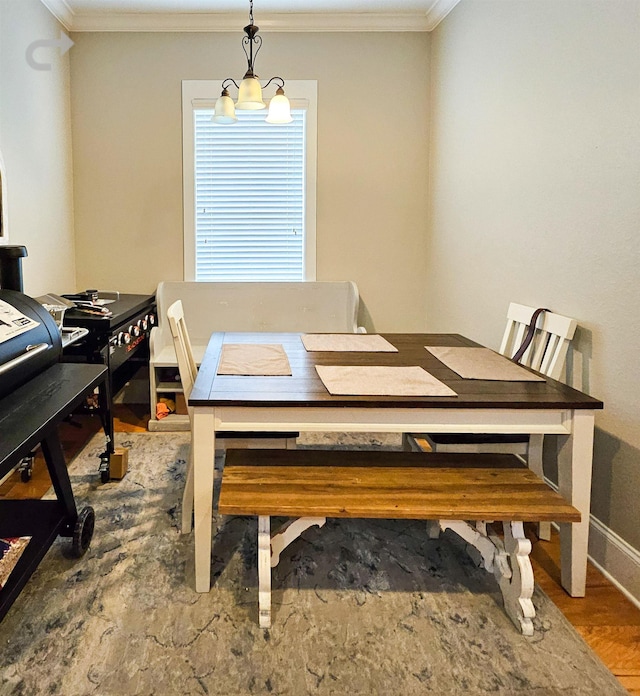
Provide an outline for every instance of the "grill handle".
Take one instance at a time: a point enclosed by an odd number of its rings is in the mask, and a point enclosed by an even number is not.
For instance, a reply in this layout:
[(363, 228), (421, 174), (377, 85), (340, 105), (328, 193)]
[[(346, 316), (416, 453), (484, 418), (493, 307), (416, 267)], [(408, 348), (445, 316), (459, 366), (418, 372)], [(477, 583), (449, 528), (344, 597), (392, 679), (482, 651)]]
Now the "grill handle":
[(4, 374), (15, 368), (35, 356), (47, 350), (49, 347), (49, 343), (39, 343), (41, 344), (30, 345), (26, 347), (26, 352), (1, 365), (0, 366), (0, 375)]

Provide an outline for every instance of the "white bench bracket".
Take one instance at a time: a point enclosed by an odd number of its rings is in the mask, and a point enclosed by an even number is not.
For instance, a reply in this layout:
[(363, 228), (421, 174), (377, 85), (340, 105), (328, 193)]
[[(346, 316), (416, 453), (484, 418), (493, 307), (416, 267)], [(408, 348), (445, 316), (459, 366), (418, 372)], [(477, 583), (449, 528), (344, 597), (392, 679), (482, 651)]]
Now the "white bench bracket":
[(534, 588), (533, 568), (530, 561), (531, 543), (525, 536), (523, 523), (516, 521), (503, 523), (504, 539), (499, 538), (486, 523), (480, 522), (474, 523), (456, 520), (439, 520), (440, 530), (450, 529), (466, 541), (471, 547), (479, 552), (481, 557), (480, 565), (495, 576), (502, 594), (506, 613), (525, 636), (533, 636), (533, 621), (535, 610), (531, 599)]

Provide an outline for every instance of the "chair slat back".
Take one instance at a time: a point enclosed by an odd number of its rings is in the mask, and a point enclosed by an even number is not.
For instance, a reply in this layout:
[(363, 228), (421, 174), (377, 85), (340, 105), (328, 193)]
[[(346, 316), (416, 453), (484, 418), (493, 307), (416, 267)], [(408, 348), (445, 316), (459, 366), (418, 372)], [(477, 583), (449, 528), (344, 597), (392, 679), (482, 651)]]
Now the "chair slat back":
[[(569, 346), (577, 327), (576, 320), (550, 312), (544, 312), (538, 318), (534, 338), (520, 361), (524, 365), (542, 373), (553, 379), (560, 379), (563, 371)], [(507, 315), (507, 324), (500, 348), (500, 353), (509, 357), (513, 357), (525, 337), (528, 325), (534, 312), (535, 308), (511, 302)]]
[[(171, 305), (167, 310), (167, 316), (177, 358), (179, 373), (185, 398), (188, 400), (192, 390), (197, 374), (198, 369), (193, 354), (184, 316), (184, 312), (182, 302), (178, 300)], [(191, 408), (189, 408), (189, 414), (191, 417)]]

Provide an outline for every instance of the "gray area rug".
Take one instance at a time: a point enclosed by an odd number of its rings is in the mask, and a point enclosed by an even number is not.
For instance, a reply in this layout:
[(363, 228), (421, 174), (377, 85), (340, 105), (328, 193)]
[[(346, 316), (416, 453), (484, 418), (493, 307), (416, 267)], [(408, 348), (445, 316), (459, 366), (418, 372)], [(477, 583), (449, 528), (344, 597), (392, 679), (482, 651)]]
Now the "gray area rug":
[[(329, 520), (323, 529), (311, 528), (286, 551), (273, 575), (273, 627), (266, 632), (257, 626), (256, 518), (219, 517), (214, 521), (213, 588), (207, 595), (193, 592), (192, 535), (179, 535), (179, 509), (188, 448), (188, 433), (121, 434), (116, 444), (129, 447), (129, 472), (122, 481), (100, 485), (96, 457), (103, 450), (103, 438), (97, 435), (70, 467), (78, 507), (93, 505), (98, 519), (90, 551), (80, 560), (69, 558), (66, 540), (57, 540), (1, 625), (0, 694), (122, 695), (277, 694), (395, 695), (432, 694), (595, 694), (602, 696), (626, 693), (546, 596), (537, 589), (533, 599), (537, 610), (534, 638), (523, 638), (503, 612), (501, 595), (491, 575), (475, 567), (454, 535), (428, 540), (424, 522), (371, 520)], [(372, 439), (373, 447), (391, 446), (383, 439)], [(353, 442), (344, 436), (343, 447)]]

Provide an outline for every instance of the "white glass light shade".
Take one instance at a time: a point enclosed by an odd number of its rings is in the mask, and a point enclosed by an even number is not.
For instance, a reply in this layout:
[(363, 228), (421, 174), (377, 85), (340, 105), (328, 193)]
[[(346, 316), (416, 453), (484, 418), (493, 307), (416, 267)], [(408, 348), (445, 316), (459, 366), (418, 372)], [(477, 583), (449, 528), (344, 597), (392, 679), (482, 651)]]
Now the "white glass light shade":
[(235, 109), (233, 101), (228, 95), (222, 95), (217, 99), (215, 106), (214, 114), (212, 118), (213, 123), (228, 124), (236, 122), (238, 120), (235, 114)]
[(236, 108), (240, 110), (258, 110), (266, 108), (266, 106), (262, 99), (262, 89), (258, 80), (254, 77), (249, 77), (242, 80), (239, 89), (239, 95), (236, 104)]
[(280, 88), (277, 93), (271, 100), (269, 106), (269, 111), (266, 120), (266, 122), (274, 124), (280, 124), (289, 123), (293, 121), (290, 110), (290, 104), (288, 99), (284, 94)]

